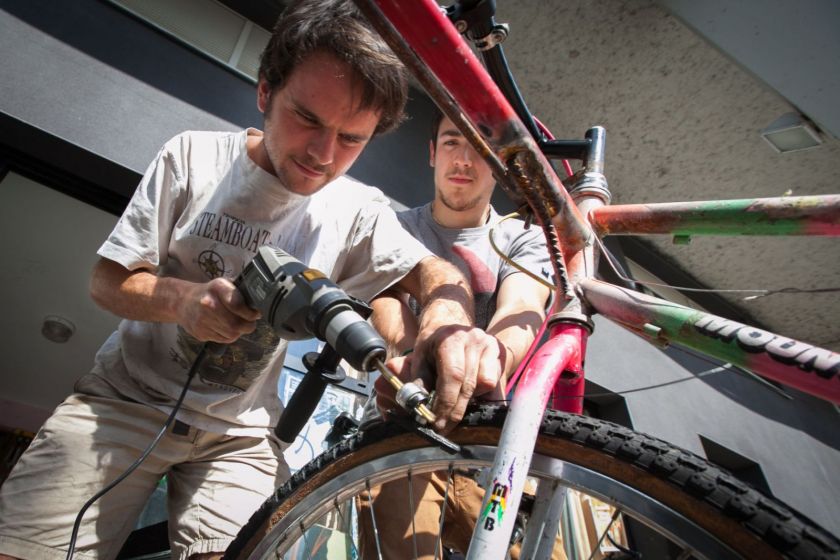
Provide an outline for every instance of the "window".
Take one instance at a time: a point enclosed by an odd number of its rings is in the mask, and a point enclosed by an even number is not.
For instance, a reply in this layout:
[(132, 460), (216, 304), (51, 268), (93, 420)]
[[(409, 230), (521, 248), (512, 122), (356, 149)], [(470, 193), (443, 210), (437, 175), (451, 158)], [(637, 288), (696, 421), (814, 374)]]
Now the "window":
[(175, 2), (167, 0), (110, 0), (116, 5), (210, 57), (251, 80), (256, 81), (259, 67), (259, 57), (270, 37), (270, 33), (227, 7), (214, 0), (179, 0)]

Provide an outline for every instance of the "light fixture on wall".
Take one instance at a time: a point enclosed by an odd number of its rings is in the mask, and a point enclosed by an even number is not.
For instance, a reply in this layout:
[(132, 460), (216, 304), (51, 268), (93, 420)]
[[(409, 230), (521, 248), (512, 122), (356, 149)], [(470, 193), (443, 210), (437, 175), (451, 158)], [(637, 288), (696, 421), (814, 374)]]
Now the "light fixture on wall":
[(783, 115), (760, 132), (762, 137), (779, 153), (784, 153), (803, 150), (819, 146), (822, 142), (819, 133), (811, 123), (801, 115), (795, 112), (791, 112)]
[(42, 326), (41, 332), (44, 337), (52, 342), (59, 343), (65, 343), (71, 338), (75, 331), (75, 325), (69, 320), (63, 317), (55, 315), (50, 315), (45, 317)]

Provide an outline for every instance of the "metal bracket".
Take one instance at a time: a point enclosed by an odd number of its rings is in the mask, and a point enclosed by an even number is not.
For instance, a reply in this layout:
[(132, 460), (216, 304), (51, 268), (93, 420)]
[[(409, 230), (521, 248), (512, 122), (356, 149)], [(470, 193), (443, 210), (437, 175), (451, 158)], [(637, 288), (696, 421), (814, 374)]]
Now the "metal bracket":
[(481, 38), (477, 38), (473, 42), (476, 48), (480, 51), (485, 51), (491, 49), (505, 41), (509, 33), (509, 24), (496, 24), (488, 35)]

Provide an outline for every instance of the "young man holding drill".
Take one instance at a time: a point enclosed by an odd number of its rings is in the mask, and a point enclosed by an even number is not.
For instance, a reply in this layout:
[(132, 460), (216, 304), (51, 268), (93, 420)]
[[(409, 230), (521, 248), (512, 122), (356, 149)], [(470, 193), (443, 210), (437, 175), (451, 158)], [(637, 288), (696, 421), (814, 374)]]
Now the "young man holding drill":
[[(263, 244), (278, 248), (324, 273), (350, 294), (365, 300), (394, 284), (414, 295), (422, 304), (417, 347), (435, 349), (433, 359), (442, 365), (439, 387), (445, 393), (471, 392), (473, 386), (495, 385), (500, 374), (497, 344), (472, 325), (472, 293), (455, 268), (434, 256), (401, 229), (382, 192), (343, 177), (373, 135), (392, 129), (400, 121), (408, 89), (404, 68), (347, 0), (294, 1), (280, 18), (262, 58), (256, 102), (264, 117), (264, 131), (251, 129), (237, 133), (187, 132), (167, 142), (149, 167), (123, 216), (101, 248), (90, 284), (94, 301), (124, 319), (98, 352), (92, 372), (77, 382), (76, 390), (49, 418), (0, 491), (0, 558), (65, 558), (73, 522), (83, 503), (127, 469), (153, 439), (173, 407), (201, 346), (207, 341), (230, 344), (225, 354), (202, 363), (171, 428), (141, 467), (86, 512), (75, 549), (89, 559), (115, 557), (161, 476), (168, 477), (169, 535), (173, 558), (218, 558), (241, 527), (288, 472), (272, 432), (282, 410), (276, 387), (287, 344), (249, 307), (231, 281)], [(460, 408), (443, 403), (434, 408), (442, 425), (458, 421)]]

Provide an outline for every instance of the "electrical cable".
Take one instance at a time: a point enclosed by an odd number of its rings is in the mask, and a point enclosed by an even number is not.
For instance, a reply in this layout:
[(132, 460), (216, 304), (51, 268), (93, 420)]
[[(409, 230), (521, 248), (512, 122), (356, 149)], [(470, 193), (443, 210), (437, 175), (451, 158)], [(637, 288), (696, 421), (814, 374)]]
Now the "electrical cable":
[(75, 520), (67, 553), (66, 560), (72, 560), (75, 550), (75, 545), (82, 519), (85, 513), (90, 506), (130, 475), (148, 456), (156, 446), (174, 420), (177, 412), (182, 404), (190, 384), (195, 375), (198, 365), (204, 360), (207, 343), (205, 343), (196, 357), (187, 375), (187, 379), (181, 392), (168, 418), (154, 439), (137, 460), (120, 475), (86, 502), (79, 511)]

